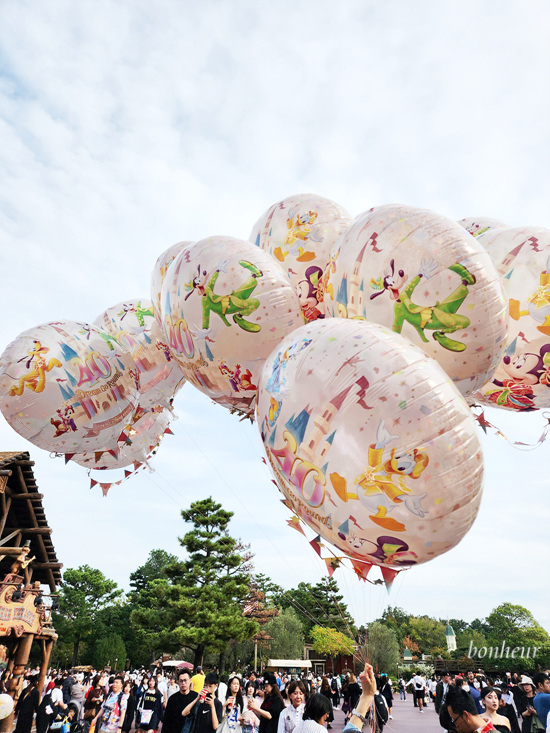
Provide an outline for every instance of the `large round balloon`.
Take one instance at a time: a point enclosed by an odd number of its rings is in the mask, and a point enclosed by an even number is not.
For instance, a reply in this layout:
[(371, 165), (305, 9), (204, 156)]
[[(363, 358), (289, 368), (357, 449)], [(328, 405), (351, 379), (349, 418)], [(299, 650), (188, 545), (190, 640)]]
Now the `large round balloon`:
[(154, 314), (158, 324), (162, 329), (162, 321), (160, 313), (160, 302), (162, 287), (166, 273), (170, 265), (173, 261), (185, 248), (191, 244), (191, 241), (183, 241), (173, 245), (163, 252), (157, 259), (153, 268), (151, 279), (151, 299), (153, 304)]
[(229, 237), (216, 236), (194, 243), (176, 258), (166, 274), (161, 301), (164, 332), (173, 353), (177, 355), (187, 378), (191, 383), (218, 403), (246, 414), (251, 414), (257, 390), (257, 382), (264, 360), (285, 335), (304, 323), (298, 298), (290, 282), (278, 264), (269, 255), (250, 243)]
[(301, 304), (306, 321), (311, 321), (324, 316), (324, 296), (322, 278), (323, 272), (328, 262), (331, 249), (335, 242), (349, 227), (351, 223), (350, 215), (338, 204), (326, 198), (313, 194), (301, 194), (288, 197), (272, 205), (260, 218), (254, 226), (249, 239), (277, 259), (282, 265), (299, 294)]
[(328, 319), (309, 324), (290, 334), (268, 358), (261, 375), (256, 419), (276, 481), (294, 511), (316, 532), (353, 558), (381, 565), (400, 567), (425, 562), (455, 546), (469, 530), (478, 510), (482, 488), (483, 464), (476, 424), (463, 398), (437, 363), (400, 336), (379, 325), (358, 320)]
[(412, 341), (440, 363), (464, 396), (469, 396), (486, 382), (497, 366), (503, 354), (506, 335), (505, 303), (498, 275), (485, 248), (455, 222), (433, 212), (402, 205), (388, 205), (372, 209), (359, 216), (335, 246), (327, 269), (325, 301), (329, 315), (366, 319), (387, 326)]
[(185, 380), (182, 370), (177, 360), (172, 354), (165, 340), (164, 335), (154, 317), (152, 302), (146, 299), (133, 299), (118, 304), (108, 309), (95, 319), (94, 324), (111, 334), (130, 352), (139, 373), (141, 394), (139, 407), (150, 408), (158, 405), (169, 407), (172, 399)]
[(6, 719), (13, 712), (14, 706), (14, 700), (9, 694), (5, 693), (0, 693), (0, 720)]
[(130, 421), (138, 405), (139, 397), (139, 375), (130, 354), (108, 333), (88, 324), (68, 321), (38, 325), (20, 334), (4, 351), (0, 364), (0, 408), (8, 423), (21, 435), (40, 448), (61, 453), (73, 453), (99, 449), (117, 439), (123, 425)]
[(508, 225), (499, 220), (488, 217), (468, 217), (458, 221), (459, 225), (461, 226), (473, 236), (476, 238), (482, 237), (489, 232), (500, 231), (508, 228)]
[(74, 455), (71, 460), (81, 466), (91, 469), (109, 470), (133, 465), (137, 463), (144, 463), (159, 446), (163, 438), (170, 421), (170, 415), (168, 411), (162, 409), (159, 413), (152, 411), (142, 414), (137, 420), (123, 427), (123, 439), (103, 448), (103, 450), (94, 452)]
[(550, 230), (544, 228), (518, 227), (484, 234), (483, 240), (502, 278), (503, 287), (508, 303), (509, 316), (508, 334), (505, 354), (492, 378), (475, 396), (481, 403), (517, 411), (528, 411), (550, 406)]

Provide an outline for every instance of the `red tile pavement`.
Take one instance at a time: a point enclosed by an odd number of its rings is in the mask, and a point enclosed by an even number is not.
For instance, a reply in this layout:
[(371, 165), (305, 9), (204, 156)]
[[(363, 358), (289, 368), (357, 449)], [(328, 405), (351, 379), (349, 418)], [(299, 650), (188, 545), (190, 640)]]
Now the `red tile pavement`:
[[(388, 720), (388, 722), (384, 727), (384, 733), (443, 733), (443, 729), (439, 724), (439, 719), (435, 712), (433, 704), (429, 704), (421, 714), (414, 706), (412, 696), (408, 695), (406, 701), (400, 701), (398, 695), (394, 697), (392, 712), (393, 720)], [(335, 718), (331, 733), (341, 733), (344, 726), (344, 715), (341, 710), (334, 710)], [(364, 728), (365, 733), (370, 728)]]

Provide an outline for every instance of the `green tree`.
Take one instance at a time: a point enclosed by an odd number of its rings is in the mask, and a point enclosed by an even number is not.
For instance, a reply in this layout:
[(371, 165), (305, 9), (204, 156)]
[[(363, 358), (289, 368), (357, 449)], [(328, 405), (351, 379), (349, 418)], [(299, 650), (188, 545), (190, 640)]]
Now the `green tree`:
[(130, 574), (129, 617), (131, 634), (121, 633), (133, 664), (147, 666), (162, 652), (172, 653), (178, 650), (180, 645), (169, 633), (169, 622), (166, 616), (166, 604), (171, 584), (166, 573), (166, 568), (178, 561), (178, 557), (161, 549), (154, 549), (150, 553), (146, 562)]
[(301, 659), (303, 654), (304, 644), (304, 638), (302, 626), (299, 618), (293, 608), (287, 608), (265, 626), (265, 631), (274, 638), (271, 644), (270, 657), (276, 659)]
[(356, 628), (334, 578), (325, 577), (314, 586), (301, 582), (296, 588), (274, 595), (274, 601), (278, 607), (284, 608), (293, 607), (296, 611), (302, 623), (306, 640), (311, 640), (312, 629), (316, 625), (333, 628), (355, 638), (357, 634)]
[(155, 625), (155, 635), (164, 648), (170, 646), (187, 647), (193, 652), (195, 665), (200, 664), (206, 649), (219, 654), (224, 653), (231, 640), (242, 641), (253, 636), (259, 626), (243, 615), (243, 605), (248, 593), (251, 580), (251, 554), (248, 547), (229, 535), (228, 528), (232, 513), (223, 509), (221, 505), (209, 498), (191, 504), (190, 508), (181, 512), (184, 521), (193, 525), (193, 529), (179, 539), (187, 554), (187, 559), (170, 564), (165, 569), (166, 579), (162, 578), (149, 582), (148, 590), (157, 596), (154, 608), (136, 610), (132, 615), (133, 623), (144, 629), (151, 629), (151, 622)]
[(100, 570), (84, 565), (74, 569), (67, 569), (64, 574), (63, 581), (59, 594), (60, 609), (54, 618), (54, 623), (59, 634), (73, 645), (72, 663), (73, 667), (78, 663), (79, 649), (80, 643), (90, 638), (93, 632), (97, 615), (100, 609), (115, 602), (122, 594), (116, 583), (106, 578)]
[(319, 653), (333, 658), (341, 654), (352, 655), (354, 652), (354, 641), (334, 628), (327, 628), (319, 626), (314, 626), (311, 633), (313, 648)]
[[(485, 621), (490, 630), (487, 635), (487, 644), (494, 649), (498, 649), (502, 653), (502, 645), (509, 648), (511, 654), (514, 649), (518, 650), (514, 656), (514, 668), (520, 671), (530, 670), (535, 666), (545, 666), (550, 660), (550, 636), (546, 631), (534, 618), (531, 612), (522, 606), (505, 602), (491, 612)], [(496, 660), (495, 666), (501, 669), (511, 666), (508, 657), (501, 658)], [(527, 658), (527, 649), (532, 649), (537, 646), (537, 651), (534, 663), (532, 658), (533, 650)]]
[(149, 592), (149, 584), (153, 581), (160, 578), (166, 578), (166, 567), (178, 561), (178, 557), (161, 549), (153, 549), (150, 553), (145, 563), (130, 574), (130, 586), (132, 590), (129, 595), (130, 599), (139, 602), (139, 594)]
[(413, 615), (408, 621), (409, 635), (413, 641), (417, 643), (420, 649), (423, 654), (438, 654), (446, 649), (445, 631), (446, 625), (436, 619), (426, 616), (417, 617)]
[(453, 655), (456, 658), (462, 658), (467, 656), (471, 645), (479, 649), (479, 648), (487, 646), (487, 640), (485, 636), (475, 629), (467, 628), (466, 629), (457, 633), (456, 638), (457, 648)]
[(95, 641), (93, 659), (94, 666), (98, 669), (103, 669), (109, 664), (114, 671), (124, 670), (126, 666), (126, 648), (122, 637), (117, 633), (111, 633), (100, 637)]
[(390, 674), (396, 667), (400, 660), (400, 648), (395, 631), (381, 622), (377, 621), (370, 623), (367, 630), (367, 639), (366, 648), (367, 656), (376, 671)]

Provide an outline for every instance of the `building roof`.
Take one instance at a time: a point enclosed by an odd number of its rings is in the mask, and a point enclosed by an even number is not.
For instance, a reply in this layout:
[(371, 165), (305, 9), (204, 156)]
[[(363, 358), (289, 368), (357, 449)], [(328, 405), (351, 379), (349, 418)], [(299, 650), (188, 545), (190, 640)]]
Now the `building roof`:
[[(32, 467), (34, 464), (28, 452), (0, 451), (0, 557), (2, 553), (2, 545), (6, 547), (17, 547), (30, 540), (31, 555), (36, 557), (29, 567), (32, 572), (32, 579), (50, 587), (52, 593), (61, 581), (62, 564), (58, 562), (42, 503), (42, 494), (38, 491)], [(4, 557), (0, 562), (0, 573), (8, 574), (14, 555)]]
[(446, 627), (445, 632), (445, 636), (455, 636), (455, 633), (452, 626), (448, 624)]
[(269, 659), (267, 667), (272, 668), (307, 668), (307, 669), (311, 668), (312, 664), (310, 660), (274, 659)]

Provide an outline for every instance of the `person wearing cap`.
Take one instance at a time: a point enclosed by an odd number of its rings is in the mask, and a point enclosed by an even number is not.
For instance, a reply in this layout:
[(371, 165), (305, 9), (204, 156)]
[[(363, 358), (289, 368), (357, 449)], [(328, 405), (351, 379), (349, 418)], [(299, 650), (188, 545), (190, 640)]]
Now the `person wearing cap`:
[(264, 672), (264, 699), (260, 707), (255, 701), (249, 701), (248, 708), (260, 718), (259, 733), (276, 733), (278, 726), (279, 717), (285, 706), (284, 702), (277, 684), (275, 676), (272, 672)]
[(543, 724), (543, 729), (546, 730), (546, 725), (550, 710), (550, 679), (548, 674), (544, 672), (539, 672), (533, 676), (533, 685), (534, 683), (536, 693), (533, 702), (535, 708), (539, 719)]
[(521, 679), (517, 686), (520, 693), (515, 699), (517, 711), (521, 719), (521, 733), (531, 733), (532, 728), (544, 731), (544, 725), (541, 723), (533, 723), (533, 716), (537, 716), (536, 710), (533, 704), (535, 692), (535, 688), (532, 679), (526, 675), (522, 675)]

